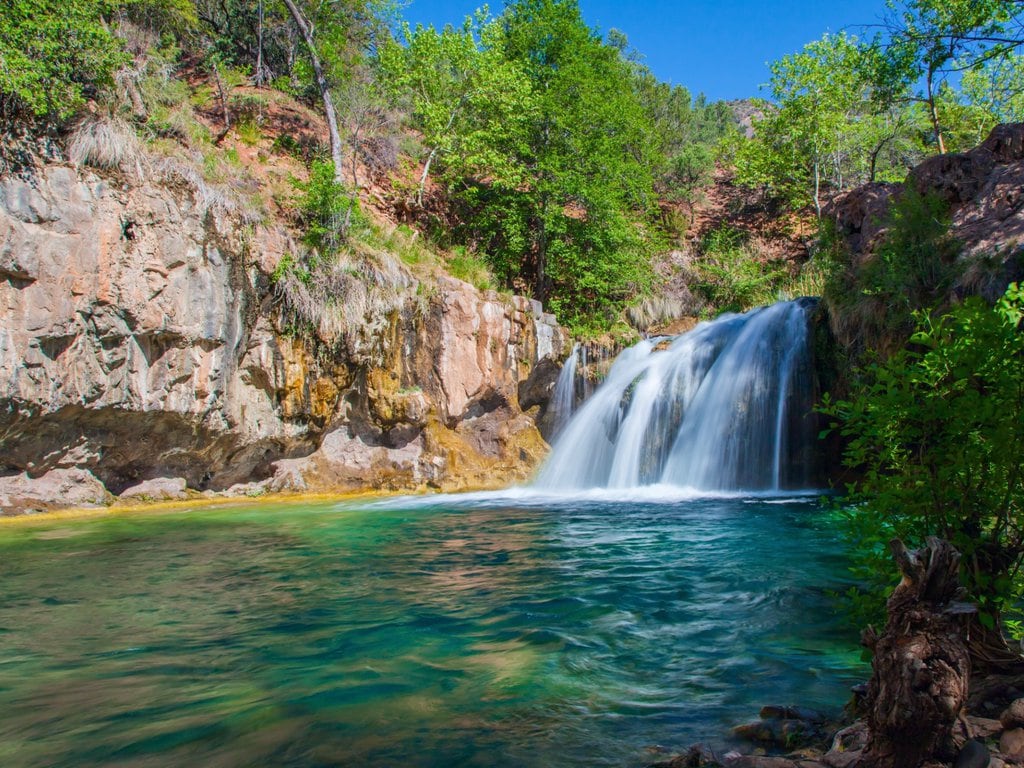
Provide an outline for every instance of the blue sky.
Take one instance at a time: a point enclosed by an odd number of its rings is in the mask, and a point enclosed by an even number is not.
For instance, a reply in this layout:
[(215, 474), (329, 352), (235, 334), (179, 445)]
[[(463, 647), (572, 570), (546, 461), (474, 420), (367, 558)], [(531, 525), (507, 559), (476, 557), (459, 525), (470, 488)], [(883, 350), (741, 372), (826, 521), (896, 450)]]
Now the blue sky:
[[(769, 95), (758, 87), (769, 79), (768, 63), (796, 50), (825, 33), (848, 28), (855, 33), (860, 25), (879, 23), (885, 11), (885, 0), (700, 0), (625, 2), (610, 0), (579, 0), (586, 23), (605, 32), (614, 27), (624, 32), (652, 70), (662, 80), (685, 86), (695, 94), (702, 91), (711, 99), (729, 99)], [(403, 17), (414, 24), (456, 24), (483, 3), (472, 0), (410, 0), (404, 10)], [(501, 12), (503, 0), (491, 0), (491, 12)]]

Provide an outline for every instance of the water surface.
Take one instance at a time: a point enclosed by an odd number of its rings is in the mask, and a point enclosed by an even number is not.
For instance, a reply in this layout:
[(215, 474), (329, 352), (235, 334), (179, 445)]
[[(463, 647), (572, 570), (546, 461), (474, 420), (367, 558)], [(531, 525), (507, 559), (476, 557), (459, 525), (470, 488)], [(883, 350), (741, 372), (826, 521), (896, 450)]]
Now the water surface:
[(728, 726), (753, 718), (763, 703), (839, 708), (864, 672), (852, 634), (839, 626), (826, 593), (840, 586), (839, 546), (812, 498), (669, 498), (654, 488), (647, 499), (484, 495), (365, 503), (267, 504), (0, 526), (0, 766), (641, 766), (657, 758), (656, 747), (680, 749), (697, 740), (723, 746)]

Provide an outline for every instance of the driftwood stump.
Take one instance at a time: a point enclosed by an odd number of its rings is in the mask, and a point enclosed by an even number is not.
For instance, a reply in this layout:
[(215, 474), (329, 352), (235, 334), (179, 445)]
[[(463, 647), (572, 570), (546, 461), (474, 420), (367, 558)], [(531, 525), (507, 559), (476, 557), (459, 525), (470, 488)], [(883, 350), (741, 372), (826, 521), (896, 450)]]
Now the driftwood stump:
[(864, 634), (863, 643), (873, 651), (873, 673), (868, 687), (867, 702), (870, 737), (861, 765), (876, 768), (916, 768), (929, 760), (950, 761), (955, 755), (952, 739), (953, 728), (967, 699), (970, 667), (965, 616), (974, 609), (962, 602), (963, 591), (959, 581), (959, 553), (945, 541), (929, 537), (926, 547), (910, 552), (898, 539), (889, 543), (903, 578), (887, 601), (887, 625), (879, 637), (871, 627)]

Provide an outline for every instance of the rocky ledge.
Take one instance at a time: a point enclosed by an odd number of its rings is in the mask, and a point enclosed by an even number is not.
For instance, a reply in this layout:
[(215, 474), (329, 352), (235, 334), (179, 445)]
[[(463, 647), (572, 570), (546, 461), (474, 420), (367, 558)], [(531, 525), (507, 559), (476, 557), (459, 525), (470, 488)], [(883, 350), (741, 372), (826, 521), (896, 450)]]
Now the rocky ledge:
[[(567, 335), (535, 301), (483, 291), (448, 277), (423, 285), (405, 274), (406, 292), (385, 309), (368, 309), (357, 319), (359, 344), (328, 344), (310, 334), (288, 332), (270, 274), (295, 244), (286, 230), (248, 218), (187, 183), (105, 177), (52, 161), (0, 179), (0, 509), (10, 512), (107, 503), (112, 495), (170, 499), (194, 491), (342, 491), (356, 488), (439, 489), (492, 486), (527, 477), (547, 449), (534, 424), (567, 349)], [(528, 394), (525, 412), (519, 394)]]
[(1024, 279), (1024, 123), (997, 125), (982, 144), (967, 152), (933, 156), (910, 171), (906, 184), (874, 183), (861, 186), (838, 198), (826, 211), (850, 247), (855, 267), (861, 266), (871, 259), (886, 231), (889, 210), (894, 198), (908, 186), (920, 193), (933, 195), (948, 206), (952, 235), (960, 244), (960, 276), (953, 290), (969, 294), (977, 293), (993, 301), (1000, 296), (1009, 282)]

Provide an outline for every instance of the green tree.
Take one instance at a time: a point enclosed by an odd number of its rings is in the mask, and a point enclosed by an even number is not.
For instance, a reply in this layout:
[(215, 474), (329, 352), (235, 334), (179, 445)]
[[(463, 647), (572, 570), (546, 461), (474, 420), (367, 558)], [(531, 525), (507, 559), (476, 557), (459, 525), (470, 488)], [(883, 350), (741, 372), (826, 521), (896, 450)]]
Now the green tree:
[(741, 144), (734, 155), (739, 183), (761, 189), (795, 209), (813, 205), (819, 218), (825, 196), (866, 182), (903, 180), (907, 170), (925, 155), (920, 139), (923, 114), (909, 99), (899, 100), (892, 84), (882, 85), (880, 72), (889, 67), (879, 46), (865, 43), (850, 35), (828, 35), (805, 46), (800, 53), (787, 56), (772, 65), (771, 91), (776, 106), (767, 108), (763, 117), (755, 123), (755, 139)]
[(940, 121), (944, 127), (946, 148), (950, 151), (966, 151), (982, 142), (996, 124), (1024, 120), (1024, 57), (1017, 54), (1007, 54), (963, 71), (959, 89), (955, 89), (949, 84), (944, 84), (937, 96), (936, 105)]
[(941, 106), (943, 89), (949, 86), (956, 75), (1004, 57), (1020, 46), (1024, 5), (1012, 0), (889, 0), (892, 13), (886, 24), (887, 39), (882, 44), (885, 54), (876, 72), (876, 84), (894, 99), (905, 99), (907, 93), (914, 93), (913, 98), (925, 105), (936, 145), (940, 154), (947, 152), (946, 139), (947, 125), (943, 123)]
[[(480, 189), (475, 202), (486, 203), (475, 221), (500, 272), (519, 271), (531, 276), (536, 297), (547, 300), (568, 319), (600, 316), (621, 302), (645, 280), (643, 219), (653, 202), (651, 168), (658, 164), (652, 152), (652, 126), (632, 86), (632, 64), (584, 23), (575, 0), (521, 0), (510, 4), (502, 18), (506, 56), (519, 64), (529, 81), (536, 105), (529, 127), (526, 144), (516, 159), (530, 174), (529, 188), (494, 201), (491, 190)], [(492, 201), (498, 207), (486, 211)]]
[(994, 308), (973, 297), (937, 321), (922, 313), (911, 346), (865, 372), (863, 383), (852, 399), (826, 403), (822, 411), (835, 419), (832, 426), (849, 440), (844, 463), (863, 474), (843, 502), (857, 550), (860, 576), (870, 585), (868, 607), (877, 617), (884, 599), (885, 543), (897, 536), (912, 546), (924, 543), (925, 536), (936, 535), (948, 540), (962, 552), (962, 580), (981, 611), (982, 622), (991, 628), (999, 614), (1018, 602), (1024, 592), (1021, 568), (1024, 558), (1024, 386), (1024, 291), (1014, 283)]
[(121, 45), (111, 31), (110, 16), (118, 5), (104, 0), (8, 0), (0, 16), (0, 113), (8, 120), (24, 117), (40, 118), (53, 122), (63, 121), (75, 113), (97, 89), (112, 82), (113, 73), (126, 59)]
[(396, 98), (408, 98), (413, 125), (422, 135), (427, 151), (416, 199), (421, 205), (426, 182), (436, 160), (440, 163), (445, 180), (450, 184), (464, 177), (487, 178), (490, 184), (514, 189), (524, 183), (523, 169), (515, 161), (522, 149), (533, 107), (530, 84), (516, 62), (510, 60), (504, 55), (501, 27), (482, 13), (467, 20), (460, 30), (447, 25), (441, 32), (432, 27), (403, 28), (404, 45), (391, 41), (384, 43), (379, 53), (379, 65), (388, 87)]
[(1024, 56), (1014, 53), (996, 59), (983, 66), (970, 69), (963, 74), (961, 88), (969, 104), (986, 112), (997, 123), (1019, 122), (1024, 119)]
[(741, 148), (736, 160), (739, 181), (749, 186), (764, 186), (796, 208), (811, 203), (820, 219), (825, 188), (841, 191), (844, 187), (864, 181), (863, 163), (877, 146), (884, 145), (885, 135), (869, 127), (875, 112), (872, 87), (873, 50), (859, 44), (856, 37), (830, 34), (807, 45), (800, 53), (789, 55), (772, 65), (771, 91), (777, 105), (756, 126), (757, 140)]
[[(636, 62), (634, 54), (626, 53), (626, 59), (634, 65), (634, 89), (651, 125), (652, 161), (659, 162), (652, 170), (658, 195), (692, 204), (699, 196), (700, 190), (711, 182), (719, 143), (737, 133), (737, 120), (730, 106), (723, 102), (708, 103), (702, 93), (693, 99), (686, 87), (660, 82), (648, 68)], [(628, 45), (624, 36), (618, 33), (616, 45), (625, 51)]]

